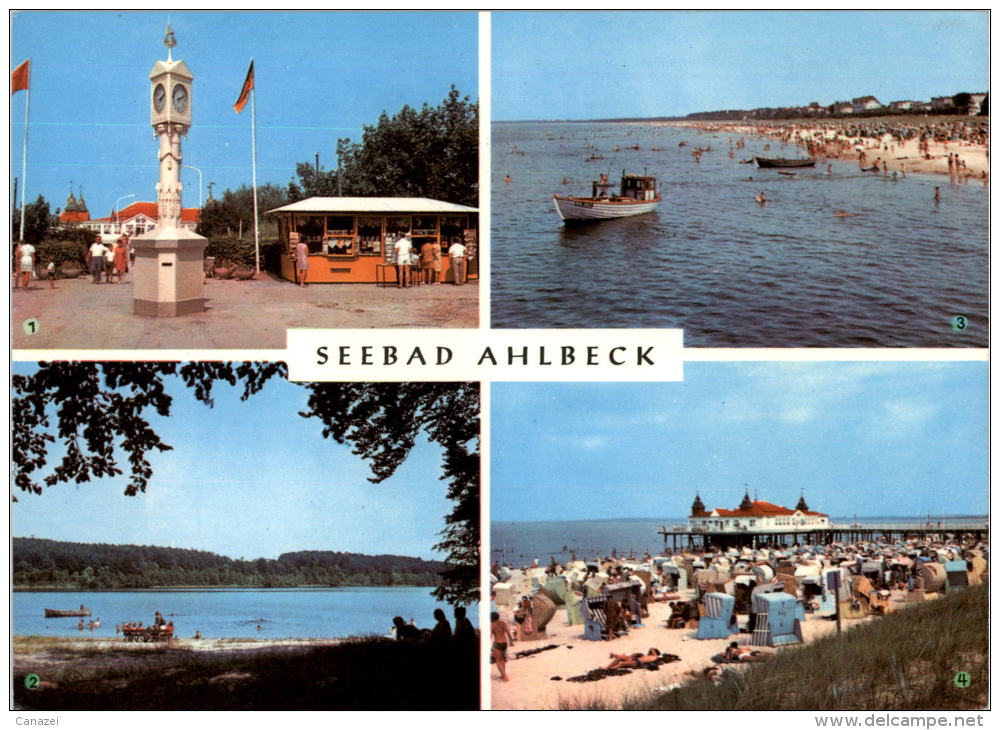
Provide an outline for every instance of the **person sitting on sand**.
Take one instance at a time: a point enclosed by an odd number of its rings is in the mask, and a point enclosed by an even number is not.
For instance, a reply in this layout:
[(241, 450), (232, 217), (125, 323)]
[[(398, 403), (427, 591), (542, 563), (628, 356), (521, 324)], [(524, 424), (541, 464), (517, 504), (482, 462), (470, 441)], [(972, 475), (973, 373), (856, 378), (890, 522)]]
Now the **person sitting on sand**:
[(396, 630), (396, 640), (416, 639), (420, 639), (420, 631), (416, 626), (406, 623), (400, 615), (393, 618), (393, 624)]
[(629, 655), (611, 653), (609, 656), (613, 661), (604, 669), (637, 668), (645, 664), (650, 664), (658, 661), (661, 655), (660, 651), (655, 648), (650, 648), (644, 656), (640, 651)]
[(500, 619), (499, 613), (493, 612), (491, 615), (491, 625), (490, 630), (493, 641), (492, 648), (492, 657), (498, 668), (501, 680), (507, 682), (509, 678), (506, 673), (506, 653), (508, 645), (514, 646), (514, 638), (507, 623)]
[(466, 607), (459, 606), (454, 608), (455, 626), (453, 636), (455, 642), (460, 645), (474, 645), (478, 642), (473, 625), (466, 615)]
[(670, 605), (672, 612), (667, 621), (667, 628), (671, 629), (684, 628), (686, 622), (685, 617), (685, 603), (679, 602), (671, 602)]
[(452, 636), (452, 630), (450, 625), (443, 610), (437, 607), (433, 613), (436, 623), (431, 633), (430, 639), (433, 643), (442, 644), (449, 642)]

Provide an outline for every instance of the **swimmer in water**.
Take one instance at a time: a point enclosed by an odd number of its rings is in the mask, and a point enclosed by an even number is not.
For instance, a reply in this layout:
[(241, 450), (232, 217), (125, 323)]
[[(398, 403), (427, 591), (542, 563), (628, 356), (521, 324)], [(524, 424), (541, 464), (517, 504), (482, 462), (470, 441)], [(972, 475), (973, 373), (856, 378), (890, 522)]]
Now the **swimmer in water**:
[(762, 206), (766, 205), (767, 200), (764, 192), (760, 192), (754, 199)]

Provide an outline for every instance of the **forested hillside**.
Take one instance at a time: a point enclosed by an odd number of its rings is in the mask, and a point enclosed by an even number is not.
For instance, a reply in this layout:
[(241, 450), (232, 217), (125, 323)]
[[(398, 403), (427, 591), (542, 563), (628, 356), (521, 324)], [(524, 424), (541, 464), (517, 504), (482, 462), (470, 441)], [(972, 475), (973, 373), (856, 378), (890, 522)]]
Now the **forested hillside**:
[(119, 545), (76, 543), (32, 538), (12, 538), (13, 585), (18, 588), (45, 587), (87, 589), (140, 588), (167, 586), (291, 587), (302, 585), (360, 586), (377, 585), (383, 586), (400, 585), (438, 586), (444, 566), (442, 562), (392, 555), (369, 555), (327, 551), (304, 551), (281, 554), (276, 560), (263, 558), (236, 560), (206, 551), (152, 546)]

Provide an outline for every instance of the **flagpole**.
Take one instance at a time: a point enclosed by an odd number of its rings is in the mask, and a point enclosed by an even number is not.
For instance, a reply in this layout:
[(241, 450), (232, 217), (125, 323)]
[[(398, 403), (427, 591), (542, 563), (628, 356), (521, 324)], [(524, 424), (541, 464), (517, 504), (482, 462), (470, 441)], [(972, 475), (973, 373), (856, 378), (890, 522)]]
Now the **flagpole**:
[(30, 90), (30, 60), (29, 58), (28, 73), (28, 83), (26, 88), (25, 117), (22, 160), (21, 194), (20, 217), (20, 224), (19, 241), (23, 243), (24, 239), (25, 223), (25, 201), (26, 179), (26, 168), (28, 133)]
[[(255, 109), (255, 78), (254, 83), (250, 90), (251, 115), (252, 119), (252, 176), (253, 198), (254, 222), (255, 256), (255, 267), (258, 274), (260, 270), (259, 239), (258, 224), (258, 210), (256, 180), (256, 137), (255, 130), (256, 126)], [(253, 60), (251, 57), (251, 68), (253, 65)]]

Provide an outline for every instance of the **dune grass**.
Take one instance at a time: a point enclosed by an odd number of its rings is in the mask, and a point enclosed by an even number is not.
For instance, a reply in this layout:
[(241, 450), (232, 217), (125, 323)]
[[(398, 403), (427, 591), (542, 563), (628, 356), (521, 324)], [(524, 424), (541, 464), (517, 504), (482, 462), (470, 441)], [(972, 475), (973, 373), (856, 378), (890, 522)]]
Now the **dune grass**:
[[(20, 665), (15, 653), (14, 705), (23, 710), (270, 710), (399, 709), (420, 710), (479, 709), (478, 662), (475, 649), (452, 646), (442, 650), (426, 642), (396, 642), (377, 637), (348, 639), (335, 645), (272, 646), (249, 649), (205, 651), (181, 647), (94, 647), (72, 648), (54, 642), (46, 647), (45, 664), (40, 668)], [(43, 683), (41, 689), (27, 690), (23, 678), (30, 672), (38, 673)]]

